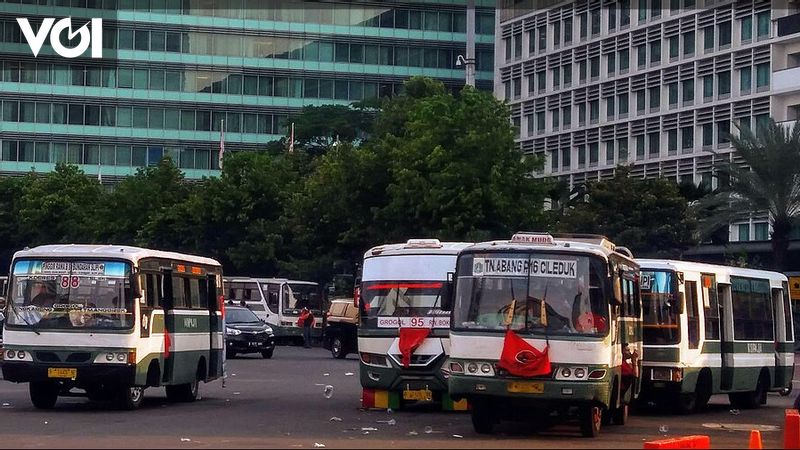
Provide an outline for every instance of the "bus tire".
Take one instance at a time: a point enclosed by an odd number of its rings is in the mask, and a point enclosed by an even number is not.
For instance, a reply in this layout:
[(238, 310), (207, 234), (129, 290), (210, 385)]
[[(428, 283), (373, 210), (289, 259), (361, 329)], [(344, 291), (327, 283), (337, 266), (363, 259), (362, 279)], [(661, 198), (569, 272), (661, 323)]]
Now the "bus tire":
[(579, 415), (579, 421), (581, 433), (584, 437), (595, 437), (599, 436), (602, 425), (603, 415), (603, 408), (597, 405), (590, 405), (582, 408)]
[(60, 387), (58, 383), (48, 382), (29, 382), (29, 393), (32, 404), (38, 409), (52, 409), (56, 404)]
[(696, 387), (697, 399), (696, 410), (699, 411), (705, 409), (709, 401), (713, 391), (712, 375), (708, 369), (703, 369), (700, 374)]
[(764, 372), (762, 372), (758, 380), (755, 391), (747, 392), (738, 394), (740, 397), (739, 402), (741, 408), (748, 409), (755, 409), (766, 403), (767, 394), (769, 387), (768, 375)]
[(496, 417), (489, 405), (483, 402), (476, 402), (472, 405), (471, 414), (471, 419), (475, 432), (479, 434), (492, 434), (496, 421)]
[(331, 353), (334, 358), (338, 359), (342, 359), (346, 357), (347, 353), (345, 352), (344, 343), (341, 337), (337, 335), (332, 339), (331, 344)]
[(116, 400), (119, 408), (125, 410), (134, 410), (140, 407), (144, 397), (144, 392), (145, 388), (140, 386), (126, 386), (118, 388)]
[(696, 411), (698, 404), (698, 397), (697, 393), (693, 392), (691, 393), (680, 393), (675, 399), (675, 409), (677, 413), (682, 414), (690, 414)]

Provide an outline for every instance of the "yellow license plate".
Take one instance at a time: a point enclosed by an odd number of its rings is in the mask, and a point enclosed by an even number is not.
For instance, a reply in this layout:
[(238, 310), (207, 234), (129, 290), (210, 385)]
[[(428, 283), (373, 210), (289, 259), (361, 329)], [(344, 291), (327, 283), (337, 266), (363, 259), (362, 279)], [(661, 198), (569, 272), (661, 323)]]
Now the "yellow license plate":
[(60, 378), (75, 379), (77, 376), (77, 368), (48, 368), (48, 378)]
[(537, 382), (510, 382), (507, 387), (508, 392), (513, 393), (521, 393), (536, 394), (540, 394), (544, 392), (544, 384)]
[(432, 401), (432, 391), (426, 389), (421, 390), (407, 390), (403, 391), (403, 399), (405, 400), (428, 401)]

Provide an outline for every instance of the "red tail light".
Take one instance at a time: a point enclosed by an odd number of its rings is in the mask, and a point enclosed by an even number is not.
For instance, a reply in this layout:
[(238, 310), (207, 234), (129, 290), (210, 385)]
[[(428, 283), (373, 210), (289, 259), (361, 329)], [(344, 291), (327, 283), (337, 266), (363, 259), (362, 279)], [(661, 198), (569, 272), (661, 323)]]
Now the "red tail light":
[(354, 307), (358, 308), (359, 307), (360, 297), (360, 288), (361, 287), (357, 286), (354, 289), (354, 295), (353, 293), (354, 300), (354, 304), (353, 302)]

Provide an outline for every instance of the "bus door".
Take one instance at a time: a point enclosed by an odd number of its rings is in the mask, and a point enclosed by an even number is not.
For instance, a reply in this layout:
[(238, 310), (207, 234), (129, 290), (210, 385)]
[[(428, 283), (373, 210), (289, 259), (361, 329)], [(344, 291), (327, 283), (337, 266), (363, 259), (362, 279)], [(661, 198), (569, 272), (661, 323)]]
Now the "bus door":
[(281, 323), (280, 317), (281, 313), (280, 302), (280, 284), (269, 283), (264, 286), (266, 290), (264, 294), (266, 302), (266, 323), (280, 327)]
[(731, 284), (719, 284), (718, 285), (718, 298), (720, 307), (721, 325), (720, 331), (721, 371), (721, 390), (728, 391), (733, 388), (734, 370), (734, 332)]
[(775, 368), (775, 387), (787, 387), (791, 385), (792, 381), (793, 363), (794, 359), (792, 354), (793, 350), (793, 342), (792, 317), (790, 303), (788, 296), (788, 285), (784, 282), (784, 288), (771, 288), (772, 296), (774, 320), (774, 332), (775, 342), (774, 346)]
[(208, 379), (214, 379), (222, 376), (222, 354), (224, 347), (216, 348), (217, 338), (223, 330), (222, 327), (222, 318), (220, 308), (223, 306), (218, 298), (217, 277), (215, 273), (209, 273), (206, 277), (206, 289), (201, 289), (201, 291), (205, 290), (209, 315), (209, 350)]
[(162, 279), (162, 283), (161, 290), (163, 294), (162, 298), (164, 314), (164, 354), (162, 382), (171, 382), (173, 378), (175, 356), (173, 352), (174, 347), (176, 326), (174, 314), (174, 306), (173, 285), (172, 278), (173, 272), (171, 267), (161, 267)]

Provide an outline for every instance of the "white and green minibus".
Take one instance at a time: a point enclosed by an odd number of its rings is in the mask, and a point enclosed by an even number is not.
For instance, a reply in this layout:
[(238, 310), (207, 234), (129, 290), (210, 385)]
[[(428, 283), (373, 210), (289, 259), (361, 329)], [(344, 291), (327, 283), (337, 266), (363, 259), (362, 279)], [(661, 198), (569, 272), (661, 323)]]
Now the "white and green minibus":
[[(465, 249), (459, 255), (455, 278), (450, 337), (449, 391), (454, 400), (469, 399), (473, 425), (477, 433), (490, 433), (501, 419), (526, 420), (532, 425), (559, 416), (563, 418), (577, 415), (583, 436), (597, 436), (603, 423), (625, 424), (629, 406), (639, 391), (641, 343), (641, 306), (638, 288), (639, 267), (627, 249), (617, 247), (602, 236), (584, 235), (555, 235), (540, 233), (518, 233), (508, 240), (479, 243)], [(516, 365), (524, 365), (544, 359), (541, 374), (511, 370)]]
[(711, 395), (727, 393), (733, 406), (739, 408), (754, 408), (766, 403), (767, 392), (788, 389), (792, 384), (794, 353), (793, 324), (787, 277), (777, 272), (672, 260), (638, 259), (642, 272), (641, 283), (644, 317), (643, 393), (641, 401), (668, 402), (679, 412), (688, 413), (704, 407)]
[[(453, 274), (459, 252), (471, 244), (458, 242), (441, 242), (437, 239), (411, 239), (404, 243), (387, 244), (374, 247), (365, 253), (356, 299), (359, 309), (358, 342), (360, 377), (362, 388), (362, 406), (366, 408), (397, 409), (409, 404), (424, 402), (438, 403), (444, 410), (467, 410), (466, 402), (452, 402), (447, 393), (447, 371), (442, 370), (449, 353), (449, 330), (450, 314), (447, 305), (450, 288), (449, 276)], [(403, 349), (417, 332), (417, 345), (403, 357)]]
[(90, 399), (114, 399), (121, 408), (134, 409), (141, 404), (145, 388), (163, 386), (170, 401), (192, 401), (197, 398), (199, 381), (208, 382), (222, 376), (223, 347), (222, 270), (218, 262), (209, 258), (126, 246), (69, 244), (41, 246), (16, 252), (12, 260), (7, 301), (2, 368), (4, 380), (29, 384), (30, 398), (35, 407), (49, 409), (56, 404), (58, 396), (80, 394), (72, 389), (84, 390)]
[(313, 339), (321, 339), (323, 319), (322, 313), (325, 301), (325, 295), (319, 283), (308, 281), (293, 280), (282, 278), (264, 278), (236, 277), (224, 278), (226, 299), (238, 305), (243, 304), (251, 310), (261, 319), (273, 328), (275, 335), (276, 343), (283, 344), (293, 343), (298, 345), (303, 343), (302, 327), (297, 324), (302, 308), (308, 308), (315, 318), (311, 335)]

